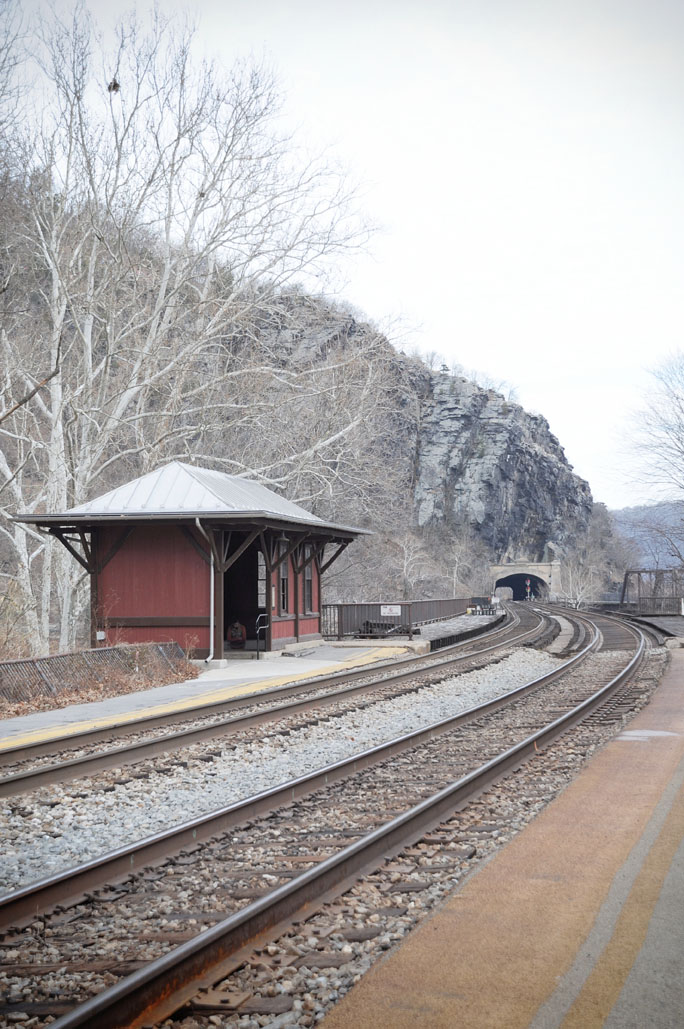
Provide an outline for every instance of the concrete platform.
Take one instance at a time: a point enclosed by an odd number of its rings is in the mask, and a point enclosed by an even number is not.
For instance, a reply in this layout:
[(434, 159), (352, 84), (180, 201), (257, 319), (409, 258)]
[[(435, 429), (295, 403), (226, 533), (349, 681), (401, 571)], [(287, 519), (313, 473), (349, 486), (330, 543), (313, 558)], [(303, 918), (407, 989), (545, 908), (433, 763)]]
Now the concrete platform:
[(675, 637), (684, 637), (684, 617), (680, 616), (655, 616), (634, 617), (634, 621), (643, 623), (648, 626), (653, 626), (663, 632)]
[(295, 682), (303, 681), (333, 672), (390, 660), (409, 653), (411, 649), (408, 642), (380, 645), (367, 641), (362, 646), (323, 644), (300, 655), (272, 657), (267, 661), (226, 661), (215, 667), (200, 672), (196, 679), (87, 703), (0, 720), (0, 751), (17, 746), (55, 739), (91, 729), (131, 722), (167, 712), (188, 710), (199, 705), (215, 703), (235, 697), (243, 696)]
[(682, 1029), (684, 1025), (684, 651), (675, 651), (668, 669), (652, 701), (623, 732), (595, 755), (577, 779), (516, 837), (449, 898), (439, 911), (371, 970), (322, 1022), (324, 1029), (532, 1029)]
[(420, 637), (427, 641), (447, 638), (480, 629), (484, 630), (500, 616), (496, 615), (459, 615), (452, 618), (420, 626)]
[(571, 643), (574, 637), (574, 626), (566, 619), (554, 613), (551, 617), (559, 624), (560, 630), (558, 636), (545, 648), (546, 652), (553, 655), (563, 653)]

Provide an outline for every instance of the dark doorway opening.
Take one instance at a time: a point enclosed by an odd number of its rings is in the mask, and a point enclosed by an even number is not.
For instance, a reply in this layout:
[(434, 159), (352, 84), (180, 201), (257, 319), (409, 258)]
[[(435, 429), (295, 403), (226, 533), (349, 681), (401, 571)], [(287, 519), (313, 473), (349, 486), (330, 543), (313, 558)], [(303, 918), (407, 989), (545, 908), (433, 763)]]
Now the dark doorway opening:
[[(260, 574), (263, 570), (263, 561), (258, 544), (254, 543), (225, 571), (223, 584), (224, 618), (223, 633), (224, 647), (229, 653), (228, 638), (228, 627), (236, 620), (242, 623), (246, 630), (246, 650), (256, 649), (256, 623), (258, 615), (265, 610), (265, 583)], [(228, 557), (242, 545), (247, 536), (234, 532), (231, 539)]]

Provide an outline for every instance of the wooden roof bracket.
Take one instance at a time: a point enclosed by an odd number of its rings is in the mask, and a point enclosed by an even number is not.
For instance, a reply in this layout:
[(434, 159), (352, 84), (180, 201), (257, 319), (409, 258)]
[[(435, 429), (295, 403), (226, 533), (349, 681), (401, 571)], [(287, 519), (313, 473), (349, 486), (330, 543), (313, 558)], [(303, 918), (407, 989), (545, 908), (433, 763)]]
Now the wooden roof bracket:
[(346, 540), (344, 541), (336, 541), (338, 548), (336, 552), (324, 563), (320, 567), (320, 572), (322, 575), (343, 552), (352, 540)]
[(313, 559), (314, 555), (312, 546), (312, 552), (307, 560), (304, 560), (304, 547), (311, 538), (311, 533), (306, 533), (298, 540), (293, 555), (293, 566), (294, 570), (297, 575), (301, 574)]
[(85, 531), (81, 530), (71, 530), (72, 533), (77, 533), (79, 542), (83, 550), (83, 554), (79, 553), (71, 543), (76, 542), (73, 536), (67, 536), (68, 530), (57, 527), (49, 527), (48, 534), (58, 539), (62, 544), (90, 575), (96, 570), (93, 561), (92, 551), (88, 540)]
[(214, 567), (216, 571), (221, 571), (222, 561), (217, 548), (216, 534), (214, 528), (208, 525), (202, 525), (198, 516), (195, 522), (199, 530), (207, 539), (214, 562)]
[(226, 558), (224, 553), (224, 561), (220, 563), (219, 567), (221, 571), (225, 573), (242, 555), (253, 543), (261, 533), (261, 529), (254, 529), (233, 554)]
[[(304, 536), (296, 539), (289, 545), (284, 554), (279, 554), (277, 546), (275, 547), (272, 562), (274, 567), (283, 563), (293, 556), (295, 552), (303, 540), (309, 537), (310, 533), (306, 533)], [(286, 542), (277, 538), (272, 541), (276, 544), (282, 542)]]
[(300, 571), (304, 571), (309, 564), (315, 564), (320, 573), (320, 565), (326, 543), (321, 541), (311, 544), (311, 552), (308, 559), (302, 562)]

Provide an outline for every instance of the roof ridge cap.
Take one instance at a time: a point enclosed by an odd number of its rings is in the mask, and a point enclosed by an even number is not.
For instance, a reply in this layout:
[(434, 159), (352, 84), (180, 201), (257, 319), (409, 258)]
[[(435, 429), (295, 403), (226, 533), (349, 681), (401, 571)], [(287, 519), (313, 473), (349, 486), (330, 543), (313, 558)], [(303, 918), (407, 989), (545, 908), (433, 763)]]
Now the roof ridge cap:
[[(223, 506), (224, 502), (223, 501), (211, 484), (208, 484), (200, 479), (197, 474), (195, 474), (196, 471), (211, 472), (215, 470), (204, 468), (198, 468), (195, 466), (189, 465), (183, 462), (177, 462), (193, 479), (200, 487), (210, 492), (217, 502)], [(218, 474), (226, 474), (224, 473), (218, 472)]]

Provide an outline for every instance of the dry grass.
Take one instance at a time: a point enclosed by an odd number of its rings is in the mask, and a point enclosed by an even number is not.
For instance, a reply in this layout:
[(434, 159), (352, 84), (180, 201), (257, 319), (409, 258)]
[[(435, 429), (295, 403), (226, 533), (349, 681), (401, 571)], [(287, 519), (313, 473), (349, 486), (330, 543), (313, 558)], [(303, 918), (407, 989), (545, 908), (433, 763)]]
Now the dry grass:
[(172, 671), (165, 662), (158, 661), (145, 672), (126, 672), (120, 669), (108, 671), (101, 679), (93, 678), (92, 684), (71, 688), (65, 688), (54, 695), (39, 694), (16, 700), (9, 700), (0, 696), (0, 718), (7, 719), (41, 711), (55, 710), (76, 704), (89, 703), (196, 678), (198, 669), (187, 661), (182, 662)]

